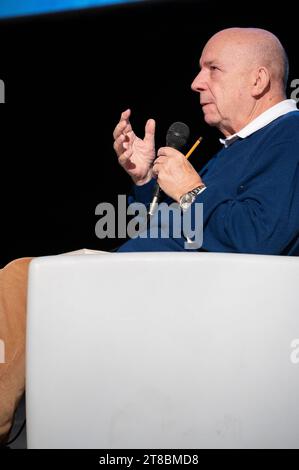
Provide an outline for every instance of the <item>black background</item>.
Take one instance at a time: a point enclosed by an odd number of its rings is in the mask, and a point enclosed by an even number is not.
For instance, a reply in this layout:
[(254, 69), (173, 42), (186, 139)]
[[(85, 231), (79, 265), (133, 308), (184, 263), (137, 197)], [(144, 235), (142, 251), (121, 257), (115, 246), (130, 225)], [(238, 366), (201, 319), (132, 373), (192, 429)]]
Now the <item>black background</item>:
[[(287, 50), (291, 65), (289, 82), (299, 76), (299, 71), (296, 8), (291, 4), (250, 2), (186, 1), (155, 2), (7, 20), (0, 22), (0, 78), (5, 81), (6, 105), (1, 107), (1, 253), (0, 266), (17, 257), (55, 254), (82, 248), (109, 250), (121, 244), (122, 240), (100, 240), (95, 236), (94, 227), (99, 217), (94, 212), (97, 204), (104, 201), (116, 203), (118, 194), (126, 194), (130, 189), (130, 180), (118, 164), (112, 146), (112, 133), (122, 110), (132, 108), (132, 122), (137, 135), (143, 135), (145, 121), (150, 117), (157, 119), (157, 148), (163, 144), (167, 129), (173, 121), (187, 122), (191, 130), (191, 145), (200, 134), (205, 138), (190, 160), (198, 170), (219, 148), (218, 132), (204, 123), (199, 105), (198, 95), (191, 92), (190, 85), (198, 70), (198, 61), (205, 42), (218, 30), (233, 26), (252, 26), (266, 28), (277, 34)], [(288, 86), (288, 98), (293, 89)]]

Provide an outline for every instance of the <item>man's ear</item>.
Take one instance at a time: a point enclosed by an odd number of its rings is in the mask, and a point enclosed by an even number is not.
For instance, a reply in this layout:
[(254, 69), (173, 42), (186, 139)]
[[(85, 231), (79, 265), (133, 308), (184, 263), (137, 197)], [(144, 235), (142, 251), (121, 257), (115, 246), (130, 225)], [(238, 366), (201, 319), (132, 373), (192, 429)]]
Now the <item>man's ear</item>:
[(255, 70), (253, 77), (252, 94), (253, 98), (261, 95), (269, 88), (270, 82), (270, 75), (269, 71), (266, 67), (262, 66)]

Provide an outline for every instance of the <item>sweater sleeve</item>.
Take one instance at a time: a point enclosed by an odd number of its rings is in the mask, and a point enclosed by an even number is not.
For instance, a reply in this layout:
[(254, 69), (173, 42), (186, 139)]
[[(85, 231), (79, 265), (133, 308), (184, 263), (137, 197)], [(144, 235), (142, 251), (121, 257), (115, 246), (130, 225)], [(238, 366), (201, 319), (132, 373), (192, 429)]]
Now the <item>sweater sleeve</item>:
[(242, 183), (237, 187), (232, 188), (230, 178), (222, 178), (220, 187), (219, 182), (210, 180), (207, 189), (197, 197), (196, 202), (203, 203), (203, 248), (209, 251), (274, 254), (280, 254), (286, 246), (299, 232), (299, 142), (285, 141), (270, 146), (254, 158), (251, 169)]
[(143, 185), (139, 186), (137, 185), (133, 185), (132, 191), (128, 199), (129, 204), (130, 203), (135, 202), (139, 202), (144, 204), (147, 205), (151, 202), (154, 188), (156, 183), (156, 179), (152, 178), (149, 182)]

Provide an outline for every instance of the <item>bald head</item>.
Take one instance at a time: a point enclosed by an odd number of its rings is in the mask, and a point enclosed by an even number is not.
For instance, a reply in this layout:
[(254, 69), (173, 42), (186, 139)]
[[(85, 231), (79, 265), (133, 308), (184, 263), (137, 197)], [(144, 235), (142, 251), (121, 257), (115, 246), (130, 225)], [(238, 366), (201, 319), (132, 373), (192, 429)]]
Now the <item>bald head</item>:
[(248, 66), (264, 66), (269, 70), (271, 77), (273, 83), (285, 90), (287, 84), (289, 69), (288, 60), (286, 52), (278, 38), (272, 33), (266, 30), (257, 28), (238, 28), (236, 27), (223, 30), (215, 34), (209, 41), (220, 40), (239, 56), (239, 59), (247, 63)]
[(225, 135), (230, 135), (236, 132), (246, 125), (263, 112), (277, 103), (285, 99), (285, 91), (288, 74), (288, 60), (283, 47), (277, 37), (269, 31), (256, 28), (230, 28), (221, 31), (212, 36), (203, 49), (200, 61), (201, 70), (192, 83), (192, 89), (200, 94), (200, 99), (206, 122), (211, 125), (218, 127)]

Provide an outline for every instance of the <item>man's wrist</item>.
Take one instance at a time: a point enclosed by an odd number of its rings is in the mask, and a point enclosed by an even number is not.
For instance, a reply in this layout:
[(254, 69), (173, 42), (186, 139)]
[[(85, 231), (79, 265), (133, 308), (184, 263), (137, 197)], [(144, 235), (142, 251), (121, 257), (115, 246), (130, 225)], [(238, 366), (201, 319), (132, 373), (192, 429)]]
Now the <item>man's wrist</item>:
[(202, 181), (202, 183), (191, 190), (183, 194), (179, 199), (179, 204), (182, 210), (185, 211), (188, 209), (195, 200), (197, 196), (203, 192), (206, 188), (205, 184)]
[(153, 174), (151, 170), (150, 170), (146, 176), (145, 178), (136, 179), (132, 178), (135, 185), (140, 186), (141, 186), (148, 183), (153, 178)]

